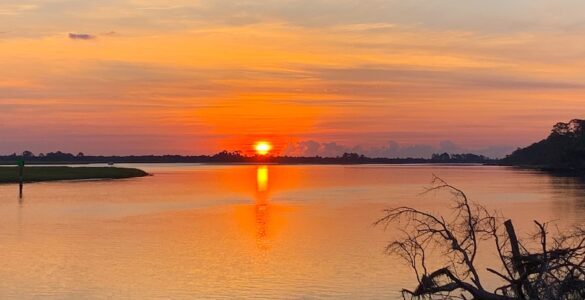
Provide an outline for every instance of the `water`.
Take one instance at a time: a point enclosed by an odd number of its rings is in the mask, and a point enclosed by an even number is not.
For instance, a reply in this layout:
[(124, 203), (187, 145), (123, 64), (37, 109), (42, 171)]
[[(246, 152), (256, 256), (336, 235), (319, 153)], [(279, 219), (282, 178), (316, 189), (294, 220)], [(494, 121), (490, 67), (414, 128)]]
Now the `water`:
[(23, 201), (17, 201), (17, 185), (0, 185), (0, 298), (109, 299), (113, 298), (134, 299), (254, 298), (261, 299), (395, 299), (403, 287), (413, 288), (415, 277), (397, 258), (384, 255), (384, 246), (392, 237), (396, 228), (382, 229), (371, 224), (382, 215), (382, 209), (404, 204), (435, 212), (445, 212), (449, 199), (442, 194), (419, 196), (435, 174), (464, 190), (472, 199), (513, 219), (519, 232), (532, 231), (531, 220), (558, 220), (562, 227), (582, 221), (585, 208), (585, 183), (577, 179), (553, 177), (546, 174), (499, 167), (469, 166), (275, 166), (184, 165), (132, 165), (153, 173), (151, 177), (114, 181), (88, 181), (27, 184)]

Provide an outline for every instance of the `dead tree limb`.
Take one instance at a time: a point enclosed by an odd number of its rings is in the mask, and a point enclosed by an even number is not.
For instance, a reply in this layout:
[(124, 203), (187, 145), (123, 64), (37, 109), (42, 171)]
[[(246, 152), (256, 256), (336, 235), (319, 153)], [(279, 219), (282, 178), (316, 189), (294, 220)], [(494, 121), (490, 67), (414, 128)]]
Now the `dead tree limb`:
[[(535, 221), (538, 231), (533, 240), (537, 247), (530, 247), (529, 243), (524, 243), (518, 238), (511, 220), (503, 222), (501, 218), (478, 204), (472, 203), (464, 192), (435, 176), (432, 187), (425, 192), (447, 190), (453, 195), (454, 217), (449, 219), (409, 207), (401, 207), (385, 210), (385, 215), (374, 223), (387, 227), (391, 224), (400, 226), (404, 236), (388, 244), (387, 251), (403, 258), (414, 271), (418, 282), (417, 288), (413, 290), (403, 289), (403, 297), (420, 298), (467, 299), (467, 296), (477, 299), (489, 300), (534, 299), (541, 300), (564, 299), (568, 300), (585, 298), (585, 230), (581, 228), (556, 234), (552, 239), (547, 229), (547, 223), (540, 223)], [(491, 292), (484, 288), (475, 262), (479, 249), (479, 241), (493, 240), (502, 265), (487, 268), (487, 272), (492, 274), (504, 282)], [(429, 256), (426, 252), (430, 248), (440, 250), (443, 267), (430, 272), (427, 263)], [(505, 270), (504, 274), (496, 269)]]

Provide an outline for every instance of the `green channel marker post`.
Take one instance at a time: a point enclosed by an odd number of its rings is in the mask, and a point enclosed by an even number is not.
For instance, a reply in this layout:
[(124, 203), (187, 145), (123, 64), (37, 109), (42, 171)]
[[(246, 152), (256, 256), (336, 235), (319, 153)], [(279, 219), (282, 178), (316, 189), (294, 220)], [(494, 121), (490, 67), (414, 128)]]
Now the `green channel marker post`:
[(22, 159), (17, 160), (17, 162), (19, 169), (19, 197), (22, 198), (23, 196), (23, 191), (24, 173), (24, 169), (25, 161)]

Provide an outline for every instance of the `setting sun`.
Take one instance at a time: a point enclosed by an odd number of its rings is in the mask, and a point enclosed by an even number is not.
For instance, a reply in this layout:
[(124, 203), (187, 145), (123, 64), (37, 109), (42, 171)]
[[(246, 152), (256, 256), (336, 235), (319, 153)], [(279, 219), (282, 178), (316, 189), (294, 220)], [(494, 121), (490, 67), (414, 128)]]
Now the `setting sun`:
[(272, 145), (270, 143), (263, 141), (258, 141), (254, 146), (254, 148), (257, 154), (262, 155), (266, 155), (272, 149)]

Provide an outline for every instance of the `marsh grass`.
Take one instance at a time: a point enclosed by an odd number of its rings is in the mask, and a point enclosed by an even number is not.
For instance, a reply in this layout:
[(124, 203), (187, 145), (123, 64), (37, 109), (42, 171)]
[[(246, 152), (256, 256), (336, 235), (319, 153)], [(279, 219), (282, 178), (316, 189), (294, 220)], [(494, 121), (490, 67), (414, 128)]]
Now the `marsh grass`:
[[(117, 179), (141, 177), (149, 175), (145, 171), (133, 168), (105, 167), (78, 167), (56, 166), (28, 166), (24, 168), (24, 182), (31, 182), (53, 181), (62, 180), (72, 180), (95, 179)], [(0, 183), (16, 183), (19, 181), (18, 174), (18, 167), (0, 167)]]

